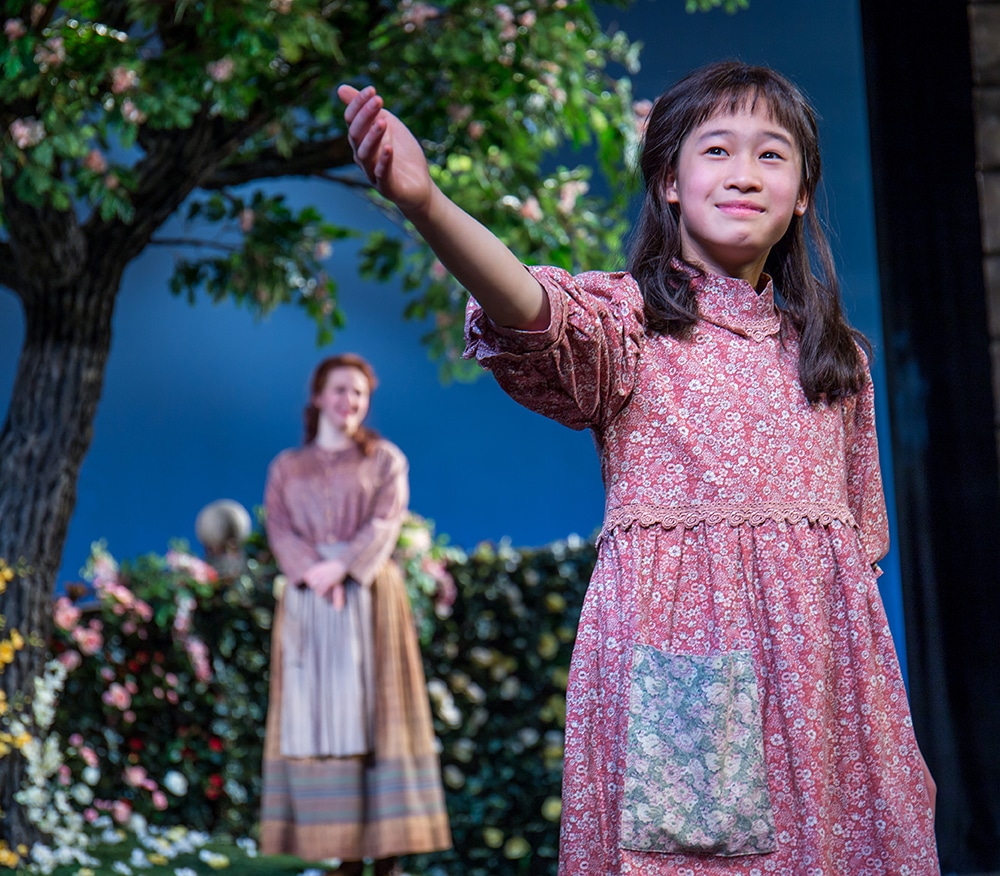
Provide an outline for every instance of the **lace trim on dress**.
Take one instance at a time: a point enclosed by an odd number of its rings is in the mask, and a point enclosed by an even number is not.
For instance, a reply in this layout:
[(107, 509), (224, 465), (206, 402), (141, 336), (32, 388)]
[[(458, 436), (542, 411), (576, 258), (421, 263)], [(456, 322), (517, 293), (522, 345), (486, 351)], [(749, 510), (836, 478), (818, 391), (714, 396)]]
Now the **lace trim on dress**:
[(657, 526), (669, 529), (681, 526), (690, 529), (704, 522), (711, 525), (725, 523), (734, 527), (742, 525), (756, 526), (768, 521), (795, 523), (805, 520), (811, 523), (827, 526), (836, 520), (855, 529), (858, 525), (851, 511), (845, 506), (833, 508), (827, 505), (775, 505), (759, 503), (741, 505), (720, 504), (706, 505), (666, 506), (642, 504), (632, 504), (607, 510), (599, 541), (616, 529), (628, 530), (634, 523), (646, 528)]

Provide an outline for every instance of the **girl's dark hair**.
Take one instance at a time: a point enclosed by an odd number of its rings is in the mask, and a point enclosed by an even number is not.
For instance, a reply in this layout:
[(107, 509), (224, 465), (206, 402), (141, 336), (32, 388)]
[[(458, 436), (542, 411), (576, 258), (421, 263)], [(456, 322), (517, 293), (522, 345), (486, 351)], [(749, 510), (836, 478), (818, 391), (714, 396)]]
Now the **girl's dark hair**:
[[(308, 444), (314, 440), (317, 434), (319, 421), (319, 410), (312, 402), (313, 398), (322, 392), (331, 371), (338, 368), (348, 367), (356, 369), (362, 373), (368, 382), (370, 392), (374, 393), (378, 383), (375, 373), (371, 365), (364, 358), (352, 353), (344, 353), (326, 358), (317, 365), (311, 377), (309, 401), (304, 410), (304, 443)], [(351, 437), (363, 454), (369, 457), (373, 452), (376, 444), (380, 437), (377, 432), (361, 424)]]
[[(733, 112), (762, 105), (774, 121), (791, 132), (803, 158), (803, 188), (809, 198), (805, 216), (794, 216), (783, 238), (771, 249), (763, 269), (772, 276), (781, 300), (783, 334), (791, 323), (799, 338), (799, 379), (809, 402), (831, 401), (860, 392), (866, 381), (866, 368), (859, 344), (870, 354), (868, 340), (848, 324), (843, 313), (832, 253), (814, 205), (821, 171), (816, 114), (795, 84), (771, 69), (725, 60), (693, 71), (657, 98), (649, 114), (640, 160), (645, 192), (641, 212), (629, 244), (628, 268), (642, 290), (647, 327), (653, 332), (686, 338), (699, 315), (692, 279), (700, 274), (696, 266), (684, 264), (681, 258), (680, 207), (666, 201), (668, 175), (676, 170), (681, 144), (692, 130), (718, 112)], [(821, 276), (813, 274), (809, 248), (820, 264)]]

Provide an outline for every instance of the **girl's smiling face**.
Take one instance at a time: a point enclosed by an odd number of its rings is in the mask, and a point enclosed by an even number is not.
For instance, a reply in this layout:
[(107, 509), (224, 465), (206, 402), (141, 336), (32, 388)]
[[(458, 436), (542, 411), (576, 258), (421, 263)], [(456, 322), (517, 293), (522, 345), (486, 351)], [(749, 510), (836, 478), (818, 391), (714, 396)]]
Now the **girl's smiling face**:
[(321, 418), (338, 431), (348, 436), (353, 435), (368, 413), (370, 401), (370, 388), (367, 378), (358, 368), (343, 366), (331, 369), (326, 378), (322, 391), (313, 397), (312, 403), (319, 410)]
[(665, 200), (678, 206), (682, 256), (687, 261), (711, 273), (744, 279), (756, 285), (771, 248), (784, 236), (794, 216), (804, 215), (808, 202), (803, 182), (801, 151), (789, 131), (773, 120), (765, 105), (738, 107), (734, 112), (720, 111), (690, 131), (681, 145), (675, 167), (667, 174)]

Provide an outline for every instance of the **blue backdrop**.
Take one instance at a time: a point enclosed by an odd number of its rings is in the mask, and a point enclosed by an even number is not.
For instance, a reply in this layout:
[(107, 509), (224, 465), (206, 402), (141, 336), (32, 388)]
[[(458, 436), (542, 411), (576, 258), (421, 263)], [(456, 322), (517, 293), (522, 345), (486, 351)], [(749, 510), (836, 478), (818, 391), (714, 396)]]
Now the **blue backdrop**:
[[(115, 317), (113, 345), (91, 450), (84, 465), (60, 575), (60, 585), (77, 578), (93, 540), (105, 538), (112, 553), (121, 558), (164, 549), (173, 537), (194, 541), (194, 517), (204, 504), (219, 497), (235, 498), (250, 508), (260, 502), (267, 463), (280, 449), (299, 442), (308, 375), (319, 357), (338, 350), (356, 350), (374, 363), (383, 383), (373, 401), (372, 424), (402, 447), (411, 462), (412, 506), (462, 547), (506, 537), (518, 545), (539, 545), (574, 533), (588, 537), (601, 525), (603, 494), (596, 456), (589, 434), (573, 433), (513, 404), (488, 377), (471, 384), (442, 385), (419, 340), (426, 327), (401, 321), (404, 300), (397, 287), (363, 284), (354, 278), (354, 249), (345, 243), (333, 251), (328, 268), (339, 281), (349, 324), (327, 349), (316, 348), (314, 327), (302, 313), (290, 309), (259, 322), (231, 305), (191, 307), (168, 294), (166, 283), (176, 253), (152, 247), (127, 270)], [(795, 0), (751, 0), (750, 9), (736, 15), (684, 13), (684, 0), (640, 0), (628, 10), (604, 9), (603, 18), (644, 43), (641, 72), (634, 78), (635, 96), (652, 98), (691, 67), (727, 56), (777, 67), (801, 86), (819, 110), (831, 231), (851, 318), (876, 344), (874, 367), (882, 458), (891, 518), (893, 503), (885, 377), (880, 358), (881, 335), (859, 12), (853, 0), (810, 4)], [(290, 180), (280, 186), (295, 204), (316, 203), (338, 221), (376, 228), (386, 221), (357, 197), (311, 182)], [(0, 324), (5, 342), (0, 353), (0, 405), (8, 402), (24, 324), (16, 299), (0, 294)], [(898, 564), (890, 553), (881, 585), (896, 642), (905, 666)]]

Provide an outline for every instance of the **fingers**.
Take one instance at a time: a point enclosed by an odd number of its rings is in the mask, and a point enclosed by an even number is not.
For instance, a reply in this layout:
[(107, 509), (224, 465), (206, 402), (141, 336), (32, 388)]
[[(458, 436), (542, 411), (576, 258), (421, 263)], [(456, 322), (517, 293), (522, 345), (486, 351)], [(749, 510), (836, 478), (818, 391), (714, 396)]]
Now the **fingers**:
[(348, 85), (341, 85), (338, 89), (338, 96), (346, 105), (344, 116), (348, 126), (348, 139), (352, 147), (356, 163), (365, 170), (366, 174), (372, 182), (383, 175), (388, 166), (388, 157), (382, 140), (388, 128), (387, 115), (382, 113), (384, 103), (373, 87), (369, 86), (359, 91)]

